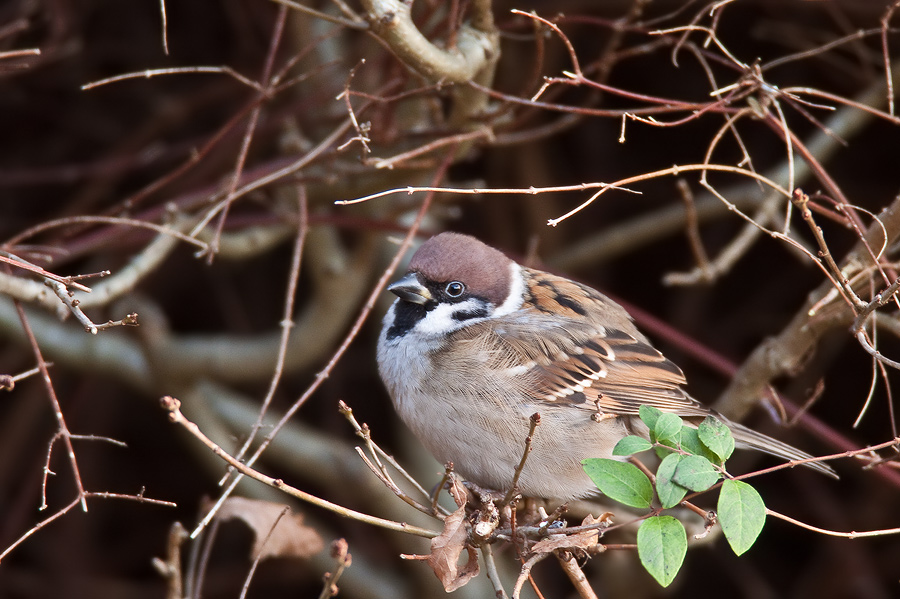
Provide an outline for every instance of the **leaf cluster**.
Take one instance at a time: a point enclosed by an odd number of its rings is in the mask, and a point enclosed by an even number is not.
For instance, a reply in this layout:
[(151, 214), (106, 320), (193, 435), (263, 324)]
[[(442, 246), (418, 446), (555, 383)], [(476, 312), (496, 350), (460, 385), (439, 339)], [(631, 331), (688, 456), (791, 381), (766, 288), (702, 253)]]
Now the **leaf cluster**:
[[(640, 525), (637, 536), (638, 555), (643, 566), (663, 586), (668, 586), (674, 579), (683, 563), (687, 548), (687, 534), (678, 518), (660, 513), (682, 503), (688, 493), (706, 492), (721, 482), (717, 510), (718, 521), (733, 551), (740, 556), (754, 544), (765, 524), (766, 510), (763, 500), (752, 486), (729, 476), (724, 465), (736, 446), (728, 425), (711, 415), (694, 428), (677, 415), (646, 405), (640, 407), (639, 418), (648, 428), (650, 440), (633, 434), (623, 438), (614, 448), (613, 455), (623, 457), (653, 450), (661, 460), (653, 482), (640, 468), (629, 462), (606, 458), (592, 458), (583, 461), (585, 470), (601, 492), (614, 500), (634, 508), (652, 510)], [(654, 487), (658, 505), (654, 509)]]

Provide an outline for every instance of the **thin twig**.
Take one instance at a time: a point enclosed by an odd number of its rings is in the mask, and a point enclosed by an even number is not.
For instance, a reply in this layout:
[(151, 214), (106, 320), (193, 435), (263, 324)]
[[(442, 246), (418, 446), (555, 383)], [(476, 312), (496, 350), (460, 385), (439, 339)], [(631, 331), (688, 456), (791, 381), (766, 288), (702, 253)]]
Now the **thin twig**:
[[(429, 194), (425, 198), (415, 219), (398, 251), (372, 290), (357, 319), (332, 357), (313, 382), (285, 413), (249, 459), (246, 464), (251, 467), (269, 445), (274, 437), (327, 378), (365, 323), (378, 298), (399, 264), (417, 232), (422, 221), (432, 202), (433, 194)], [(195, 538), (209, 522), (221, 506), (224, 499), (230, 494), (240, 481), (241, 477), (237, 476), (221, 495), (217, 501), (192, 532), (191, 538)], [(448, 159), (435, 175), (436, 182), (440, 181), (446, 173), (452, 154), (448, 154)]]
[(77, 497), (82, 507), (83, 511), (87, 512), (87, 495), (83, 485), (80, 472), (72, 443), (71, 435), (62, 412), (48, 368), (36, 339), (30, 323), (20, 302), (14, 301), (15, 307), (23, 330), (36, 359), (37, 366), (40, 371), (46, 392), (51, 404), (57, 424), (58, 430), (49, 444), (47, 463), (44, 470), (44, 482), (42, 486), (42, 504), (40, 509), (46, 509), (46, 476), (49, 472), (49, 455), (56, 438), (62, 438), (71, 467), (77, 492)]
[(283, 491), (296, 498), (344, 517), (352, 519), (383, 528), (429, 538), (436, 537), (440, 533), (404, 523), (397, 522), (380, 518), (352, 510), (320, 498), (299, 489), (286, 484), (283, 480), (270, 477), (255, 470), (238, 461), (205, 435), (196, 424), (186, 418), (180, 410), (180, 401), (170, 396), (164, 396), (160, 401), (162, 408), (168, 412), (170, 421), (183, 427), (218, 456), (242, 474), (276, 489)]
[(352, 560), (347, 541), (343, 538), (333, 541), (331, 549), (331, 556), (335, 561), (335, 569), (333, 573), (326, 572), (324, 576), (324, 585), (322, 591), (320, 592), (319, 599), (326, 599), (337, 596), (339, 589), (337, 584), (344, 571), (351, 566)]
[(274, 2), (291, 8), (304, 14), (353, 29), (364, 30), (368, 28), (368, 24), (356, 14), (354, 19), (343, 18), (325, 13), (311, 8), (297, 2), (290, 0), (271, 0)]
[(428, 492), (391, 456), (383, 451), (372, 439), (371, 432), (367, 424), (360, 425), (356, 419), (351, 408), (345, 402), (339, 401), (339, 411), (350, 423), (356, 432), (365, 442), (372, 459), (368, 458), (360, 447), (356, 447), (356, 451), (367, 466), (397, 497), (418, 510), (428, 515), (449, 514), (445, 509), (432, 503), (430, 508), (416, 501), (402, 490), (396, 483), (380, 458), (385, 458), (401, 475), (410, 484), (427, 500), (431, 501), (432, 499)]
[(263, 424), (267, 412), (282, 378), (290, 334), (294, 327), (293, 315), (304, 247), (308, 230), (308, 211), (306, 191), (304, 187), (298, 185), (298, 222), (288, 279), (288, 283), (284, 298), (284, 306), (280, 323), (281, 331), (276, 361), (267, 392), (260, 407), (257, 419), (251, 428), (246, 440), (236, 454), (236, 458), (241, 460), (254, 441)]
[(261, 544), (259, 545), (260, 549), (254, 557), (250, 569), (247, 574), (238, 599), (245, 599), (251, 582), (260, 562), (265, 554), (264, 547), (271, 537), (282, 518), (291, 511), (290, 506), (285, 505), (269, 528)]
[(529, 432), (525, 439), (523, 452), (520, 461), (515, 470), (512, 482), (509, 489), (500, 504), (502, 506), (509, 505), (519, 492), (517, 488), (518, 482), (532, 448), (533, 436), (537, 427), (540, 423), (541, 417), (539, 413), (535, 413), (530, 416), (529, 423)]
[(208, 246), (206, 257), (209, 265), (217, 253), (219, 242), (231, 204), (235, 201), (235, 194), (239, 185), (250, 146), (255, 134), (262, 108), (262, 100), (272, 94), (270, 87), (273, 68), (276, 54), (282, 39), (288, 12), (286, 6), (281, 5), (275, 20), (274, 29), (271, 35), (260, 81), (259, 103), (255, 105), (251, 112), (232, 171), (226, 196), (223, 201), (224, 205), (220, 212), (212, 239)]
[(113, 83), (127, 80), (140, 78), (149, 79), (153, 77), (165, 75), (206, 73), (211, 74), (226, 74), (256, 91), (263, 92), (263, 88), (258, 83), (247, 78), (228, 66), (197, 66), (193, 67), (167, 68), (163, 69), (149, 69), (139, 72), (126, 73), (88, 83), (81, 86), (82, 91), (90, 90)]
[(159, 0), (161, 20), (161, 29), (162, 45), (164, 53), (167, 57), (169, 54), (168, 38), (167, 15), (165, 0)]
[(783, 520), (802, 528), (825, 535), (850, 539), (891, 535), (900, 534), (900, 528), (867, 531), (857, 532), (859, 531), (842, 532), (824, 529), (807, 524), (795, 519), (770, 509), (766, 507), (766, 514)]
[(833, 279), (837, 284), (847, 302), (857, 310), (863, 310), (866, 305), (857, 295), (850, 285), (847, 278), (835, 262), (826, 242), (821, 228), (816, 224), (813, 216), (808, 206), (809, 197), (799, 189), (795, 189), (792, 195), (792, 202), (799, 210), (802, 218), (808, 225), (819, 247), (819, 256), (824, 260)]
[(689, 184), (684, 179), (680, 178), (676, 182), (685, 207), (685, 212), (686, 230), (690, 248), (697, 266), (697, 269), (702, 273), (704, 280), (709, 281), (713, 278), (713, 271), (700, 234), (694, 197)]
[(85, 492), (84, 495), (80, 495), (74, 499), (68, 504), (50, 516), (35, 525), (4, 549), (0, 554), (0, 562), (27, 539), (53, 522), (65, 515), (88, 498), (117, 499), (130, 500), (153, 505), (172, 507), (178, 507), (174, 502), (152, 499), (145, 497), (141, 494), (135, 495), (131, 495), (103, 492)]

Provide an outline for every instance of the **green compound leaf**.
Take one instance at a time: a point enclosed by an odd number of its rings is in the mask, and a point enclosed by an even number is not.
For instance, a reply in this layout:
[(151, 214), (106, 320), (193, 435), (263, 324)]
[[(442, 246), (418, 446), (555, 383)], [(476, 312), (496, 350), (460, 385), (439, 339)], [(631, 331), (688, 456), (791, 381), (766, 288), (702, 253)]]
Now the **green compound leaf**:
[(704, 457), (693, 455), (695, 456), (682, 456), (685, 458), (679, 462), (672, 478), (678, 484), (695, 492), (701, 492), (710, 488), (720, 479), (721, 475), (711, 462)]
[(581, 461), (585, 471), (600, 491), (610, 498), (626, 505), (637, 508), (649, 508), (652, 500), (652, 486), (650, 481), (644, 473), (631, 463), (603, 458), (592, 458)]
[(688, 489), (674, 481), (674, 476), (679, 465), (686, 456), (675, 453), (671, 453), (664, 458), (657, 469), (656, 478), (656, 487), (657, 495), (663, 508), (670, 508), (679, 504), (687, 493)]
[(748, 484), (743, 482), (729, 479), (724, 481), (721, 487), (717, 510), (718, 518), (725, 536), (736, 555), (740, 555), (747, 551), (755, 542), (761, 532), (765, 522), (766, 510), (763, 500), (756, 490)]
[(644, 438), (632, 435), (625, 437), (618, 442), (614, 448), (612, 453), (616, 456), (626, 456), (645, 451), (652, 448), (652, 444)]
[(699, 438), (706, 447), (711, 451), (723, 462), (729, 458), (734, 450), (735, 444), (731, 431), (727, 425), (713, 416), (708, 416), (698, 427)]
[(680, 569), (687, 551), (687, 541), (685, 529), (678, 520), (670, 516), (656, 516), (646, 519), (641, 525), (637, 534), (638, 553), (642, 564), (645, 568), (661, 586), (666, 587), (672, 582)]

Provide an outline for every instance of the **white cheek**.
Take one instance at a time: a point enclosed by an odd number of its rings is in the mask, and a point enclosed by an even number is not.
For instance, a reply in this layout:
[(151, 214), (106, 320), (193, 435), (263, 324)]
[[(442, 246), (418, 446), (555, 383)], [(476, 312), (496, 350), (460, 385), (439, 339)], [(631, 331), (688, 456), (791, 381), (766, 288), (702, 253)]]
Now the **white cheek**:
[(509, 293), (505, 301), (494, 310), (493, 315), (495, 317), (509, 314), (519, 309), (522, 305), (524, 297), (525, 283), (520, 266), (514, 262), (510, 264), (511, 276), (511, 284)]
[(453, 315), (460, 312), (466, 312), (478, 310), (483, 310), (485, 306), (482, 302), (472, 299), (463, 302), (452, 304), (441, 303), (427, 313), (425, 317), (414, 326), (413, 331), (423, 337), (444, 336), (451, 332), (479, 321), (484, 320), (485, 317), (477, 318), (469, 318), (461, 321), (454, 318)]
[(390, 329), (394, 322), (395, 318), (395, 308), (399, 300), (395, 300), (389, 307), (382, 320), (382, 327), (379, 339), (379, 344), (383, 343), (383, 339), (386, 335), (386, 332)]

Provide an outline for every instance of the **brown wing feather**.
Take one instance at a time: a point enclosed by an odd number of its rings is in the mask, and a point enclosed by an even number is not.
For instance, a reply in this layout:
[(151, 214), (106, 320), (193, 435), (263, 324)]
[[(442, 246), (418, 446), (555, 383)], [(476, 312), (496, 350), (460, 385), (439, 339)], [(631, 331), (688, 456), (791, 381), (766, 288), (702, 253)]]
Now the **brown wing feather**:
[(683, 416), (705, 416), (709, 411), (680, 388), (686, 382), (682, 371), (653, 347), (628, 323), (634, 334), (598, 324), (591, 319), (544, 314), (537, 311), (506, 317), (502, 325), (486, 322), (484, 326), (493, 327), (495, 350), (510, 369), (519, 366), (524, 389), (533, 399), (550, 403), (582, 405), (586, 410), (614, 415), (637, 415), (640, 405), (647, 404)]
[[(487, 320), (462, 329), (454, 335), (479, 344), (478, 352), (492, 363), (492, 368), (514, 371), (512, 379), (522, 394), (552, 410), (553, 406), (584, 409), (590, 416), (599, 418), (637, 415), (641, 405), (651, 405), (663, 411), (677, 414), (696, 423), (711, 413), (708, 409), (688, 395), (682, 388), (686, 382), (682, 371), (653, 347), (634, 325), (625, 310), (595, 290), (571, 281), (542, 274), (540, 282), (527, 287), (531, 290), (527, 308), (505, 316), (501, 322)], [(809, 455), (788, 445), (720, 417), (732, 430), (738, 444), (788, 459), (806, 459)], [(810, 467), (834, 477), (834, 471), (825, 464), (811, 463)], [(536, 272), (523, 268), (527, 276)], [(556, 303), (552, 310), (546, 306)], [(616, 323), (615, 327), (602, 323)]]

